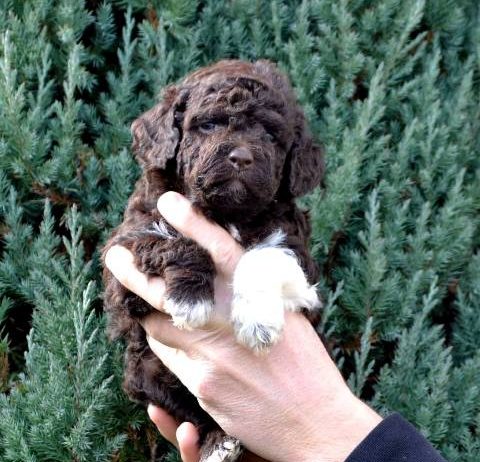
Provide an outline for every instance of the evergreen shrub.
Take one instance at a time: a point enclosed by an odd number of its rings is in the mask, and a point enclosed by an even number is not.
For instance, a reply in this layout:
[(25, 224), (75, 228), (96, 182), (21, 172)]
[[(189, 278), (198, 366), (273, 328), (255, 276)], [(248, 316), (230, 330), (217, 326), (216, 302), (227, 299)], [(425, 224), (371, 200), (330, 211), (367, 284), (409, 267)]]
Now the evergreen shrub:
[(99, 248), (119, 220), (139, 172), (130, 150), (130, 122), (155, 102), (162, 87), (194, 69), (223, 58), (271, 59), (289, 74), (317, 138), (325, 145), (328, 160), (325, 187), (301, 201), (310, 209), (313, 226), (312, 249), (322, 268), (320, 286), (326, 309), (320, 326), (351, 389), (381, 413), (397, 411), (413, 422), (449, 461), (478, 462), (480, 455), (480, 21), (478, 0), (81, 0), (0, 0), (0, 461), (148, 461), (151, 451), (169, 461), (178, 458), (165, 443), (156, 442), (156, 431), (147, 425), (144, 411), (127, 402), (121, 390), (121, 348), (106, 342), (101, 304)]

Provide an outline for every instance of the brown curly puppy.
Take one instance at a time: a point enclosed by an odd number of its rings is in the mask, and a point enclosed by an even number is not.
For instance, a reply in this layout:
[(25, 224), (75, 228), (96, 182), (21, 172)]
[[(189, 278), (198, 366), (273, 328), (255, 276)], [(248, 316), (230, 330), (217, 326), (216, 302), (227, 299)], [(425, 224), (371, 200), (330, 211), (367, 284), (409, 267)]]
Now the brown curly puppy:
[[(235, 60), (220, 62), (192, 73), (179, 84), (168, 87), (164, 92), (163, 101), (137, 119), (132, 125), (133, 149), (144, 171), (129, 201), (122, 224), (115, 230), (104, 251), (118, 243), (133, 251), (138, 269), (149, 275), (163, 277), (167, 287), (165, 307), (179, 327), (191, 328), (206, 325), (213, 309), (214, 265), (208, 253), (194, 242), (181, 236), (163, 220), (156, 207), (157, 198), (169, 189), (184, 194), (205, 215), (227, 229), (248, 251), (240, 262), (234, 277), (234, 300), (232, 310), (232, 322), (239, 341), (256, 350), (263, 350), (276, 341), (281, 333), (284, 309), (311, 311), (319, 305), (313, 285), (317, 277), (316, 265), (308, 253), (309, 224), (307, 214), (296, 207), (294, 200), (320, 184), (324, 168), (322, 151), (314, 142), (287, 78), (271, 63), (264, 61), (249, 63)], [(180, 421), (190, 421), (199, 428), (202, 445), (202, 461), (234, 461), (240, 452), (238, 441), (227, 437), (201, 408), (196, 400), (154, 355), (147, 344), (145, 334), (137, 320), (153, 309), (124, 287), (105, 269), (105, 308), (109, 316), (111, 336), (123, 336), (127, 343), (124, 389), (135, 401), (158, 404)]]

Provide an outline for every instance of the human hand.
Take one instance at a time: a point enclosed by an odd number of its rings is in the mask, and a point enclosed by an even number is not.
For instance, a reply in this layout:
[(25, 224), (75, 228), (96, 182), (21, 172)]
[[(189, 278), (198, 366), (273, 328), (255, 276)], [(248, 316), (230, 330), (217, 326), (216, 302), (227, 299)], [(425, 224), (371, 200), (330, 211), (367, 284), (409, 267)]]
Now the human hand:
[[(227, 433), (240, 439), (247, 448), (269, 460), (281, 461), (344, 461), (349, 454), (381, 420), (379, 416), (352, 395), (311, 325), (299, 314), (287, 313), (283, 336), (267, 355), (259, 356), (236, 342), (227, 322), (231, 295), (231, 281), (234, 269), (243, 251), (236, 241), (222, 228), (208, 221), (196, 213), (186, 199), (175, 193), (165, 193), (159, 201), (159, 211), (182, 234), (195, 240), (210, 252), (215, 263), (218, 275), (215, 283), (217, 319), (212, 328), (187, 331), (174, 327), (168, 317), (160, 312), (148, 316), (142, 321), (148, 335), (151, 348), (197, 398), (200, 404), (219, 424)], [(107, 256), (106, 263), (114, 275), (126, 286), (158, 309), (162, 308), (164, 286), (160, 278), (147, 278), (133, 266), (133, 257), (125, 248), (113, 247)], [(184, 453), (195, 447), (195, 438), (189, 440), (193, 431), (191, 427), (179, 426), (179, 445), (182, 452), (182, 428), (190, 442), (183, 450), (185, 462), (196, 461), (194, 453)]]

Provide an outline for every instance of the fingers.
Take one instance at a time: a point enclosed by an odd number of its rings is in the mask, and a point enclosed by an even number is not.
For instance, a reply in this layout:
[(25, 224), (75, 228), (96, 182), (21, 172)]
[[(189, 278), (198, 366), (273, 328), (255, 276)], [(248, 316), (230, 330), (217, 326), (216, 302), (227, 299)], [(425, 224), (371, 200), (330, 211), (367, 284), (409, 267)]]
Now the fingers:
[(167, 347), (176, 348), (184, 347), (193, 342), (198, 335), (199, 335), (197, 331), (191, 331), (184, 329), (180, 329), (173, 324), (172, 320), (168, 315), (158, 312), (153, 312), (145, 317), (140, 321), (147, 335), (161, 342)]
[(199, 437), (198, 432), (195, 426), (189, 422), (185, 422), (180, 425), (164, 410), (151, 404), (148, 407), (148, 414), (150, 418), (155, 425), (162, 436), (176, 446), (179, 450), (183, 462), (199, 462), (199, 452), (198, 443)]
[(159, 210), (163, 217), (183, 235), (194, 240), (209, 252), (216, 266), (218, 272), (229, 275), (233, 274), (233, 272), (243, 252), (242, 248), (225, 229), (211, 222), (194, 210), (191, 203), (183, 196), (173, 191), (169, 191), (160, 197), (157, 204)]
[(184, 350), (179, 349), (167, 346), (148, 335), (147, 340), (150, 347), (156, 356), (161, 360), (163, 364), (177, 376), (190, 392), (198, 398), (202, 398), (202, 383), (207, 373), (208, 368), (202, 361), (192, 360)]
[(199, 449), (198, 445), (199, 437), (198, 432), (196, 428), (192, 423), (188, 422), (184, 422), (177, 428), (176, 436), (181, 457), (183, 462), (198, 462), (200, 458)]
[(127, 288), (142, 298), (155, 308), (161, 310), (163, 306), (163, 299), (165, 292), (165, 286), (164, 281), (160, 278), (149, 278), (138, 270), (134, 263), (134, 255), (127, 249), (118, 245), (115, 245), (109, 249), (105, 257), (105, 264), (119, 282)]
[(150, 418), (155, 425), (162, 436), (166, 439), (173, 444), (178, 447), (178, 442), (176, 438), (176, 432), (179, 425), (177, 421), (172, 417), (163, 409), (153, 405), (149, 404), (147, 411)]

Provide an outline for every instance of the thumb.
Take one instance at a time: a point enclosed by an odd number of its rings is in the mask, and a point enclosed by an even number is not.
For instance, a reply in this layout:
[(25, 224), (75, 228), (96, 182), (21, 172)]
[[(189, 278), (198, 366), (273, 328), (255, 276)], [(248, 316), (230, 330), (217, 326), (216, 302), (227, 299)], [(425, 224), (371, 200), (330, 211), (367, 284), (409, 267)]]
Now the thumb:
[(183, 196), (173, 191), (168, 191), (159, 198), (157, 205), (159, 211), (166, 220), (183, 235), (195, 241), (209, 252), (216, 266), (217, 272), (227, 275), (231, 275), (243, 253), (243, 249), (232, 237), (225, 229), (207, 219), (193, 208), (192, 204)]

